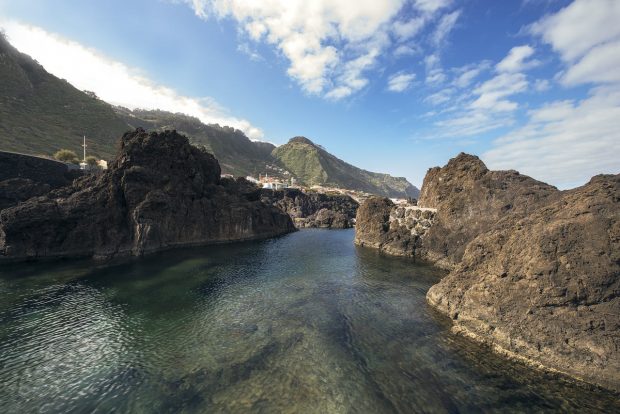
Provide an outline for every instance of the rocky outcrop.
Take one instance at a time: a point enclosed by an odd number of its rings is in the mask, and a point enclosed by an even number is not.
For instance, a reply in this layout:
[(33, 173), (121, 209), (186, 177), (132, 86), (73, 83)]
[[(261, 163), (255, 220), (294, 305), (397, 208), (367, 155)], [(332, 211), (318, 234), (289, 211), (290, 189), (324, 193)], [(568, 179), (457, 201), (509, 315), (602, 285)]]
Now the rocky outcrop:
[(420, 250), (420, 255), (441, 267), (450, 269), (460, 262), (466, 247), (476, 236), (488, 230), (500, 219), (509, 214), (524, 215), (559, 194), (558, 190), (554, 187), (521, 174), (516, 171), (490, 171), (478, 157), (463, 153), (449, 161), (444, 167), (430, 168), (425, 177), (418, 202), (419, 206), (437, 209), (435, 223), (425, 236), (423, 246)]
[(428, 220), (424, 231), (413, 234), (407, 227), (407, 212), (401, 212), (387, 199), (370, 199), (357, 210), (356, 243), (380, 249), (390, 254), (407, 255), (429, 260), (452, 271), (427, 293), (428, 302), (453, 319), (454, 330), (486, 343), (499, 352), (534, 365), (561, 372), (620, 392), (620, 175), (596, 176), (585, 186), (564, 192), (513, 171), (490, 171), (477, 157), (462, 153), (443, 167), (430, 169), (425, 179), (418, 205), (437, 210)]
[(564, 192), (558, 197), (524, 215), (508, 215), (468, 244), (461, 263), (445, 278), (429, 290), (427, 297), (429, 302), (454, 320), (456, 329), (487, 343), (509, 355), (620, 391), (620, 176), (595, 176), (586, 186)]
[(420, 258), (418, 250), (422, 245), (422, 241), (434, 222), (436, 213), (435, 209), (418, 207), (414, 205), (396, 206), (389, 198), (373, 197), (365, 201), (358, 210), (356, 221), (356, 231), (354, 243), (358, 245), (379, 249), (389, 254), (400, 256), (411, 256), (415, 258)]
[(43, 195), (49, 192), (51, 188), (49, 184), (39, 182), (24, 178), (13, 178), (4, 181), (0, 181), (0, 210), (16, 205), (20, 202), (30, 199), (30, 198)]
[(187, 138), (174, 132), (152, 133), (139, 129), (122, 137), (118, 154), (108, 170), (101, 175), (78, 178), (69, 186), (54, 190), (43, 196), (34, 198), (0, 212), (0, 259), (15, 259), (78, 256), (111, 257), (123, 255), (139, 255), (177, 246), (205, 244), (274, 236), (295, 230), (290, 217), (275, 207), (262, 203), (256, 194), (241, 191), (238, 184), (226, 185), (220, 182), (220, 168), (216, 159), (210, 154), (189, 144)]
[[(435, 263), (439, 267), (451, 269), (460, 262), (466, 246), (479, 234), (491, 228), (499, 219), (508, 214), (526, 214), (549, 199), (557, 196), (559, 192), (556, 188), (513, 171), (490, 171), (478, 157), (462, 153), (450, 160), (446, 166), (430, 168), (425, 178), (417, 205), (419, 211), (433, 211), (432, 220), (429, 213), (423, 219), (429, 220), (424, 231), (411, 232), (396, 225), (388, 225), (389, 219), (383, 211), (387, 202), (374, 201), (365, 208), (363, 204), (357, 218), (356, 243), (377, 248), (394, 255), (411, 256)], [(382, 210), (376, 214), (372, 212), (376, 209)], [(372, 224), (373, 219), (378, 223)]]
[(327, 228), (340, 229), (351, 228), (354, 222), (358, 206), (357, 202), (347, 195), (335, 194), (329, 194), (310, 192), (307, 193), (297, 189), (286, 189), (277, 191), (266, 189), (261, 189), (261, 198), (263, 202), (271, 204), (279, 208), (289, 214), (298, 228)]

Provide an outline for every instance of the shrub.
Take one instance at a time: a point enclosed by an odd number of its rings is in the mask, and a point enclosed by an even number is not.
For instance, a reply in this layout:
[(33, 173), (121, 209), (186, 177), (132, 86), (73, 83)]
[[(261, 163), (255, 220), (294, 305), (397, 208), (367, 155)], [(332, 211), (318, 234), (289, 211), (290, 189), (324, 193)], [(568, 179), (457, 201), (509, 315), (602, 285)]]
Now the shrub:
[(61, 149), (54, 154), (54, 158), (57, 160), (64, 162), (70, 162), (75, 163), (76, 159), (78, 164), (79, 160), (77, 154), (73, 151), (65, 149)]

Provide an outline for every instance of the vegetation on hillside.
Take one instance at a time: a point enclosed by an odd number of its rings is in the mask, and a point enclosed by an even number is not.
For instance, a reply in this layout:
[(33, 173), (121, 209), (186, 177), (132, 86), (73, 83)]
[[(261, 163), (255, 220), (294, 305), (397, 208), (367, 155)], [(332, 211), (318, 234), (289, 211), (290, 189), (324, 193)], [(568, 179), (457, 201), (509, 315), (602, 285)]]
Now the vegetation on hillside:
[(9, 44), (5, 37), (0, 35), (0, 150), (50, 156), (62, 147), (77, 154), (81, 152), (82, 138), (87, 135), (88, 153), (98, 159), (110, 159), (115, 155), (117, 139), (126, 131), (138, 127), (154, 130), (175, 130), (189, 137), (192, 143), (203, 147), (217, 158), (224, 173), (240, 176), (265, 174), (287, 178), (285, 171), (290, 171), (302, 184), (332, 186), (391, 196), (417, 196), (417, 189), (404, 179), (361, 170), (335, 157), (305, 138), (296, 138), (278, 149), (271, 143), (251, 141), (243, 132), (231, 127), (214, 124), (206, 125), (196, 118), (182, 114), (156, 110), (132, 110), (112, 106), (101, 100), (92, 91), (79, 91), (67, 82), (50, 74), (32, 58), (19, 52)]
[(77, 156), (76, 152), (66, 149), (61, 149), (54, 154), (54, 158), (59, 161), (61, 161), (67, 163), (71, 163), (78, 164), (79, 162), (78, 156)]
[(284, 168), (292, 173), (307, 185), (321, 185), (345, 188), (393, 197), (418, 197), (419, 190), (402, 177), (394, 177), (387, 174), (375, 173), (360, 169), (337, 158), (305, 137), (295, 137), (286, 144), (275, 149), (272, 154), (281, 164)]
[(101, 158), (111, 158), (115, 151), (115, 142), (128, 128), (125, 122), (115, 114), (110, 105), (98, 99), (94, 94), (90, 95), (78, 90), (67, 82), (50, 74), (32, 58), (19, 52), (9, 44), (4, 35), (0, 38), (0, 149), (32, 154), (51, 155), (59, 148), (65, 148), (75, 151), (80, 151), (84, 134), (87, 138), (89, 152)]

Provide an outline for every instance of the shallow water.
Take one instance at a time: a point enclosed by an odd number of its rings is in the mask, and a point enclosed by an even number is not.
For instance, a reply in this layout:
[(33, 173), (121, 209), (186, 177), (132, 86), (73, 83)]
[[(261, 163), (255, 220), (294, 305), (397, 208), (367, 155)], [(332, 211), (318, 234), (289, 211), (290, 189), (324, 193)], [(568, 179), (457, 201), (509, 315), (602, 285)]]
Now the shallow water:
[(468, 340), (451, 334), (449, 321), (429, 308), (425, 301), (425, 291), (443, 275), (439, 270), (403, 259), (384, 257), (371, 250), (353, 247), (353, 231), (305, 230), (269, 241), (179, 250), (105, 266), (88, 261), (13, 265), (0, 268), (0, 413), (52, 412), (312, 412), (323, 413), (356, 412), (507, 412), (540, 411), (619, 412), (620, 405), (613, 394), (572, 384), (503, 360)]

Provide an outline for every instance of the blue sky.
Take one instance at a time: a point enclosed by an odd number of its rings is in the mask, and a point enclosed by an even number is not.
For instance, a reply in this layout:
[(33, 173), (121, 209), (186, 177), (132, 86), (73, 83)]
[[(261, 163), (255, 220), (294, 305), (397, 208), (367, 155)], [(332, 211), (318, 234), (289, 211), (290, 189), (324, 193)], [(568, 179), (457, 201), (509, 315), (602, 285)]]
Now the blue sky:
[(341, 158), (359, 167), (405, 177), (419, 187), (426, 171), (463, 151), (479, 155), (491, 169), (515, 169), (564, 189), (583, 184), (595, 173), (620, 173), (620, 2), (615, 0), (513, 0), (384, 0), (326, 1), (267, 0), (256, 2), (236, 0), (117, 0), (98, 1), (58, 0), (0, 0), (0, 24), (16, 47), (34, 57), (50, 71), (82, 89), (92, 90), (109, 102), (130, 107), (158, 108), (187, 113), (208, 122), (235, 125), (253, 138), (282, 144), (295, 135), (307, 136)]

